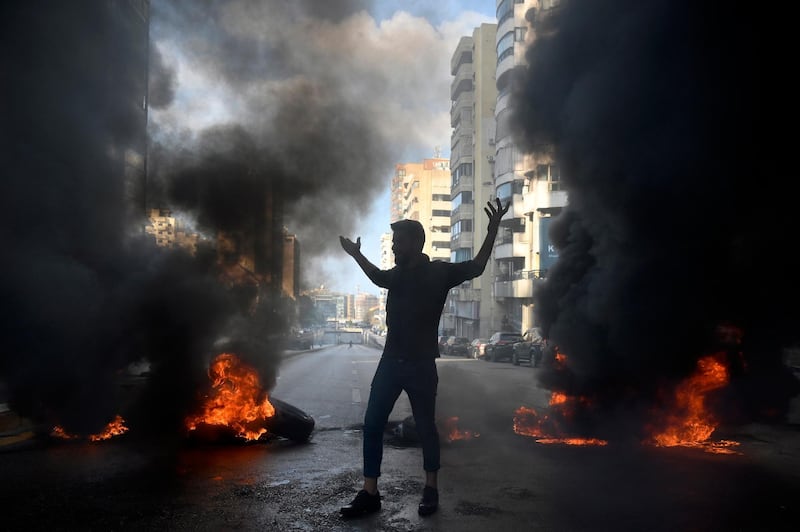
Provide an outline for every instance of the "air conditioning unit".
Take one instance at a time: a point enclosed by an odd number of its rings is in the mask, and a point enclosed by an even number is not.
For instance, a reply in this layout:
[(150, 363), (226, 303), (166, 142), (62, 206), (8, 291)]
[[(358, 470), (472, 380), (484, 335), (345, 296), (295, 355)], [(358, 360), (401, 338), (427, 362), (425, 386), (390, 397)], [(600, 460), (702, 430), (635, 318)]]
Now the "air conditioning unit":
[(487, 161), (490, 163), (494, 163), (495, 159), (495, 157), (491, 155), (487, 156)]
[(495, 139), (493, 138), (489, 138), (489, 145), (495, 145)]

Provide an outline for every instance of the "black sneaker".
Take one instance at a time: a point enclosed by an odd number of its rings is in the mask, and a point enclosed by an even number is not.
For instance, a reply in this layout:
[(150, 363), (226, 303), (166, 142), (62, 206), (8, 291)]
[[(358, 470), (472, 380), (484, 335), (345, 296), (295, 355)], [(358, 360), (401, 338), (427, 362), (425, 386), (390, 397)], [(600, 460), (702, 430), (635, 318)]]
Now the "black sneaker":
[(429, 486), (425, 486), (423, 492), (422, 500), (419, 504), (418, 511), (419, 515), (423, 516), (427, 516), (436, 512), (438, 508), (438, 490)]
[(362, 489), (357, 494), (353, 501), (340, 509), (340, 514), (344, 517), (356, 517), (373, 513), (379, 511), (381, 507), (381, 500), (379, 492), (374, 495)]

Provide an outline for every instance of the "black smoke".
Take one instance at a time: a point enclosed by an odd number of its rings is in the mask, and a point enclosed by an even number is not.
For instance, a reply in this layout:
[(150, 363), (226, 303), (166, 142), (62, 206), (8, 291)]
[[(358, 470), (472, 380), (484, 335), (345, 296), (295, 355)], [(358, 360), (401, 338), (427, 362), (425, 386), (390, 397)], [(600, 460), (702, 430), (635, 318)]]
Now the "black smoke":
[[(271, 292), (262, 296), (254, 309), (248, 297), (220, 281), (220, 263), (214, 241), (220, 230), (248, 234), (254, 223), (253, 210), (266, 206), (255, 197), (268, 198), (277, 225), (288, 215), (303, 216), (312, 228), (348, 226), (347, 205), (373, 197), (382, 146), (358, 110), (342, 100), (323, 74), (274, 91), (246, 109), (249, 120), (221, 124), (204, 131), (167, 135), (145, 110), (148, 95), (153, 109), (167, 109), (177, 100), (177, 75), (151, 34), (157, 26), (170, 39), (207, 37), (215, 54), (220, 43), (231, 46), (216, 58), (228, 83), (263, 74), (281, 79), (296, 69), (262, 43), (239, 43), (220, 26), (219, 2), (186, 3), (181, 11), (167, 2), (151, 2), (149, 16), (137, 1), (101, 1), (71, 4), (55, 1), (4, 3), (2, 9), (2, 151), (4, 174), (0, 187), (0, 230), (5, 251), (0, 267), (0, 310), (2, 342), (0, 373), (11, 408), (48, 426), (59, 422), (69, 432), (93, 434), (122, 411), (133, 433), (169, 438), (181, 432), (184, 417), (196, 406), (197, 394), (206, 385), (209, 359), (230, 345), (261, 370), (267, 387), (272, 384), (278, 362), (276, 336), (288, 322), (285, 310)], [(157, 247), (144, 231), (146, 207), (166, 207), (186, 211), (209, 239), (201, 242), (196, 254)], [(352, 2), (330, 2), (315, 12), (308, 3), (273, 2), (274, 16), (322, 16), (334, 22)], [(141, 361), (149, 362), (148, 386), (132, 390), (125, 369)], [(306, 242), (325, 245), (335, 237), (310, 231)], [(276, 263), (268, 256), (264, 274), (276, 276)], [(247, 65), (247, 73), (235, 68), (238, 60)]]
[[(138, 432), (174, 436), (202, 386), (213, 343), (238, 311), (235, 302), (215, 278), (213, 254), (201, 250), (194, 258), (185, 252), (160, 250), (143, 234), (147, 116), (143, 107), (147, 93), (148, 26), (132, 2), (87, 2), (76, 5), (54, 2), (5, 2), (3, 9), (3, 127), (2, 234), (6, 253), (0, 267), (0, 283), (3, 347), (0, 356), (0, 378), (5, 382), (11, 408), (47, 427), (57, 423), (74, 433), (96, 432), (122, 411)], [(141, 361), (149, 361), (152, 379), (146, 390), (132, 393), (123, 386), (128, 366)]]
[(778, 14), (728, 2), (607, 0), (595, 2), (564, 1), (556, 10), (528, 13), (539, 29), (526, 55), (528, 66), (519, 69), (512, 97), (516, 138), (527, 152), (552, 144), (569, 202), (552, 226), (551, 236), (559, 250), (559, 259), (535, 297), (535, 314), (544, 331), (567, 357), (568, 372), (550, 372), (543, 378), (547, 386), (596, 399), (600, 412), (636, 413), (643, 425), (665, 391), (692, 374), (700, 357), (722, 351), (731, 367), (731, 383), (713, 399), (721, 417), (729, 423), (782, 420), (799, 385), (784, 363), (785, 353), (800, 342), (800, 283), (796, 282), (799, 264), (793, 241), (799, 227), (789, 187), (794, 174), (789, 139), (795, 104), (786, 66), (788, 36)]
[(357, 99), (355, 87), (372, 81), (340, 78), (341, 65), (331, 61), (315, 39), (318, 32), (365, 7), (362, 1), (315, 2), (245, 1), (231, 3), (212, 0), (189, 3), (154, 2), (154, 39), (169, 42), (196, 69), (230, 97), (231, 116), (203, 130), (187, 133), (171, 116), (155, 117), (152, 187), (154, 201), (192, 213), (202, 228), (237, 225), (243, 230), (237, 204), (259, 194), (266, 185), (279, 197), (288, 230), (298, 235), (307, 262), (338, 249), (338, 234), (351, 234), (355, 229), (356, 215), (365, 215), (383, 187), (389, 166), (388, 153), (380, 119)]

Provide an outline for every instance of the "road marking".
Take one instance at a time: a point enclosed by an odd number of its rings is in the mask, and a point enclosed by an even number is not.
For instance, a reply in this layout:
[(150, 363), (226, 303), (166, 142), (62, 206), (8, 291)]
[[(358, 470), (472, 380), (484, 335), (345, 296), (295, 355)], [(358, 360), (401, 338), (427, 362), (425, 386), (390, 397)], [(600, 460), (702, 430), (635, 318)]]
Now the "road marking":
[(352, 391), (352, 402), (355, 403), (361, 403), (361, 396), (360, 389), (358, 388), (353, 388)]
[(358, 371), (355, 369), (353, 369), (352, 372), (353, 375), (358, 375)]

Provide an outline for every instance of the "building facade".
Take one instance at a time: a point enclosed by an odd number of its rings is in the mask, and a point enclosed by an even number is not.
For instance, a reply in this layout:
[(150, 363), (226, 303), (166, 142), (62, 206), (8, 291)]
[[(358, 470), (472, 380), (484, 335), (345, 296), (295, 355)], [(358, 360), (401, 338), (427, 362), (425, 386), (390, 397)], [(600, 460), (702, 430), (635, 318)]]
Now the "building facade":
[(391, 201), (391, 223), (403, 219), (410, 219), (419, 221), (425, 229), (426, 239), (423, 251), (432, 260), (450, 261), (450, 221), (451, 211), (450, 188), (450, 171), (449, 160), (437, 157), (424, 159), (421, 163), (397, 163), (395, 174), (392, 180)]
[[(459, 262), (473, 258), (486, 238), (487, 222), (483, 207), (494, 196), (493, 167), (492, 163), (495, 153), (495, 110), (497, 91), (495, 84), (496, 56), (496, 24), (486, 23), (475, 29), (472, 35), (461, 38), (451, 59), (451, 73), (453, 77), (451, 88), (451, 194), (452, 202), (451, 225), (451, 261)], [(446, 310), (453, 334), (470, 338), (489, 337), (495, 328), (493, 324), (496, 312), (492, 289), (494, 264), (491, 260), (482, 276), (466, 282), (450, 291)]]
[(535, 286), (546, 276), (547, 268), (558, 258), (549, 240), (548, 228), (553, 216), (558, 214), (567, 201), (566, 193), (560, 188), (560, 174), (557, 162), (553, 160), (551, 147), (543, 146), (535, 153), (524, 153), (515, 146), (510, 129), (511, 111), (509, 101), (515, 68), (525, 64), (525, 52), (540, 32), (547, 31), (547, 19), (558, 7), (558, 0), (497, 0), (496, 63), (497, 101), (495, 111), (495, 127), (494, 182), (495, 194), (503, 203), (510, 202), (511, 208), (502, 223), (494, 251), (494, 296), (501, 318), (496, 327), (522, 332), (533, 325), (533, 294)]
[(150, 209), (148, 212), (148, 223), (145, 227), (145, 232), (153, 237), (158, 246), (170, 248), (181, 248), (186, 250), (193, 255), (197, 252), (197, 248), (200, 238), (198, 233), (187, 230), (185, 224), (180, 219), (173, 216), (170, 210), (166, 209)]

